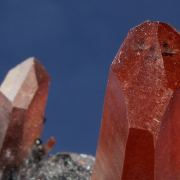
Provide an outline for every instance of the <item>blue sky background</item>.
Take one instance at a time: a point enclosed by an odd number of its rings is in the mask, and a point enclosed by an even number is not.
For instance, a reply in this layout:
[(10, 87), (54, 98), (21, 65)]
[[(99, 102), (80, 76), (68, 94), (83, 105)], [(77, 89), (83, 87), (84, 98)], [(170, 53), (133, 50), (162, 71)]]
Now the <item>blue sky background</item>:
[(180, 30), (180, 0), (79, 0), (0, 0), (0, 80), (2, 80), (8, 70), (25, 59), (31, 56), (35, 56), (39, 58), (51, 75), (52, 79), (46, 114), (47, 118), (46, 126), (44, 132), (43, 139), (47, 139), (50, 136), (55, 136), (57, 140), (57, 144), (54, 151), (69, 151), (95, 154), (96, 146), (100, 125), (104, 95), (105, 91), (108, 69), (115, 55), (127, 33), (130, 28), (146, 20), (158, 20), (167, 22), (173, 25)]

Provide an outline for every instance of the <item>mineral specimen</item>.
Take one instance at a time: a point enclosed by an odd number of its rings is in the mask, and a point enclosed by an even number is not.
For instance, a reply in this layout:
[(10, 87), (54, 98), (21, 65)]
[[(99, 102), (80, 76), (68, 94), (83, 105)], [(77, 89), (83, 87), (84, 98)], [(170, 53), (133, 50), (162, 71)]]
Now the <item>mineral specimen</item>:
[(32, 147), (36, 138), (40, 137), (43, 126), (44, 112), (47, 98), (50, 79), (48, 74), (42, 65), (34, 58), (29, 58), (29, 59), (20, 64), (11, 70), (10, 70), (2, 84), (0, 88), (0, 169), (3, 170), (14, 168), (18, 166), (24, 159), (28, 154)]
[(48, 90), (50, 79), (48, 74), (42, 65), (34, 58), (30, 58), (9, 71), (5, 79), (0, 88), (0, 180), (69, 180), (90, 180), (92, 169), (94, 162), (94, 157), (82, 154), (68, 153), (59, 153), (55, 155), (49, 156), (50, 151), (56, 143), (56, 141), (52, 136), (44, 145), (40, 138), (44, 122), (44, 114), (46, 102), (48, 94)]
[(132, 29), (123, 43), (110, 68), (105, 99), (101, 130), (96, 157), (96, 161), (92, 178), (94, 180), (176, 180), (180, 179), (180, 88), (180, 34), (173, 28), (165, 23), (148, 21)]

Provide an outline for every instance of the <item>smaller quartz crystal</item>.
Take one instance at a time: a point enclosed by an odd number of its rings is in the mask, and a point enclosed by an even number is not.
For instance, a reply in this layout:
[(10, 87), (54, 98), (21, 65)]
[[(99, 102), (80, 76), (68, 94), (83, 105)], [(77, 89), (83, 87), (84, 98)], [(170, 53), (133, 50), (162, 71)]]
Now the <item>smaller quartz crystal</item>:
[(40, 137), (43, 126), (44, 113), (48, 94), (48, 90), (50, 79), (48, 74), (44, 67), (34, 58), (29, 58), (9, 71), (0, 88), (0, 127), (0, 168), (4, 169), (18, 166), (24, 159), (28, 154), (36, 139)]

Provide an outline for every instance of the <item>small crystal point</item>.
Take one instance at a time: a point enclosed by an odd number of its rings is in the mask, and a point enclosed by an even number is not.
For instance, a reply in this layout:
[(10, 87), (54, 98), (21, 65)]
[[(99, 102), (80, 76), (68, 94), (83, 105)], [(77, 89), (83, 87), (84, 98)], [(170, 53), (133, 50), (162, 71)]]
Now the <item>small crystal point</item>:
[[(7, 124), (7, 128), (4, 134), (4, 138), (0, 154), (0, 165), (6, 166), (14, 166), (19, 164), (27, 155), (36, 139), (40, 137), (43, 126), (44, 114), (48, 92), (50, 78), (47, 72), (43, 66), (34, 58), (29, 58), (8, 72), (8, 73), (0, 88), (0, 92), (9, 103), (10, 109), (6, 116), (6, 120), (0, 120)], [(0, 116), (4, 116), (3, 115), (3, 111), (1, 115), (1, 104), (0, 105)], [(4, 106), (3, 102), (2, 106)]]
[(146, 22), (130, 30), (125, 40), (115, 58), (110, 68), (109, 79), (106, 92), (100, 137), (96, 155), (96, 160), (92, 180), (138, 180), (142, 179), (151, 180), (171, 180), (180, 179), (180, 143), (179, 139), (180, 135), (179, 123), (180, 111), (180, 100), (179, 92), (175, 93), (180, 86), (180, 35), (175, 29), (165, 23), (157, 22)]

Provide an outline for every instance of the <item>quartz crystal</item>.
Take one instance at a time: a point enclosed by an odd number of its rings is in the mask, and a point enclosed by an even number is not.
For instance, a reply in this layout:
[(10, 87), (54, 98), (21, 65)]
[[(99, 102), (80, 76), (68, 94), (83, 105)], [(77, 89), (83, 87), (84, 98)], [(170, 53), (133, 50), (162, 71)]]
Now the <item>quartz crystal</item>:
[(159, 22), (150, 22), (148, 21), (130, 30), (115, 58), (110, 68), (106, 91), (100, 136), (96, 156), (96, 160), (92, 180), (169, 180), (180, 180), (180, 88), (180, 34), (173, 28), (169, 25)]
[(56, 143), (56, 139), (52, 136), (44, 144), (40, 138), (43, 125), (45, 121), (44, 114), (48, 92), (48, 88), (50, 80), (48, 73), (40, 63), (34, 58), (30, 58), (9, 71), (5, 79), (0, 87), (0, 180), (61, 180), (65, 179), (80, 180), (90, 180), (94, 161), (94, 157), (85, 154), (65, 153), (58, 153), (54, 155), (50, 154), (50, 152)]
[(41, 64), (34, 58), (29, 58), (9, 71), (5, 79), (0, 87), (0, 166), (1, 170), (4, 169), (17, 167), (24, 159), (27, 155), (34, 143), (35, 139), (40, 137), (43, 126), (44, 114), (48, 92), (48, 88), (50, 80), (49, 75)]

